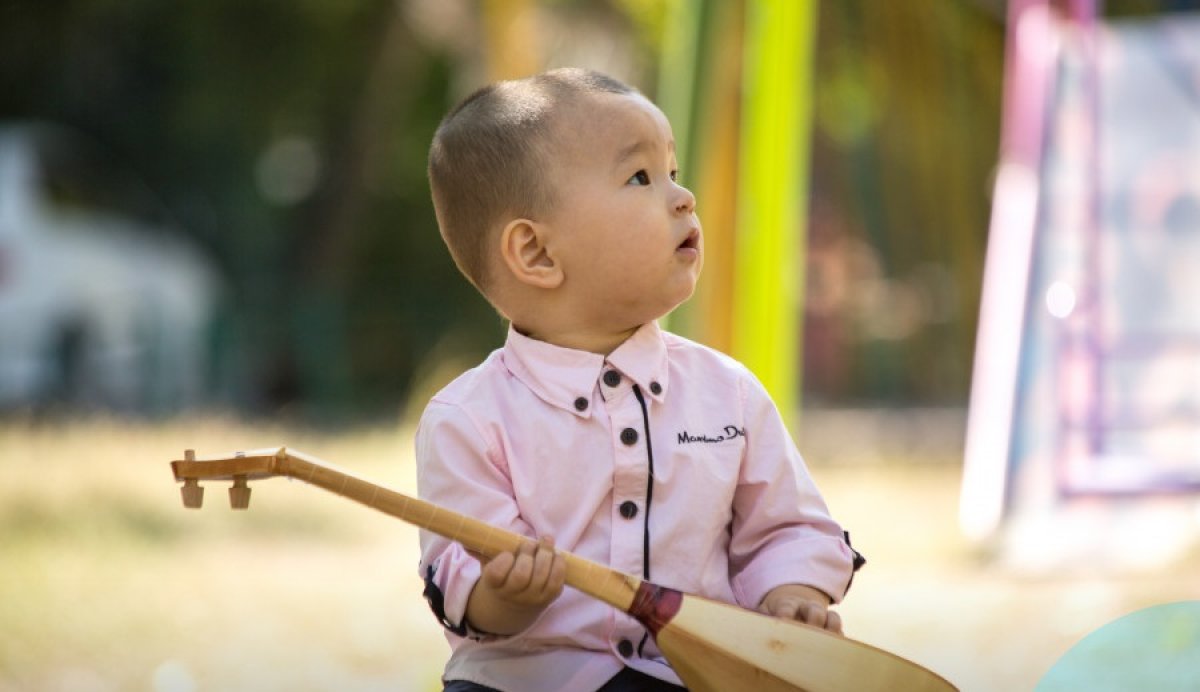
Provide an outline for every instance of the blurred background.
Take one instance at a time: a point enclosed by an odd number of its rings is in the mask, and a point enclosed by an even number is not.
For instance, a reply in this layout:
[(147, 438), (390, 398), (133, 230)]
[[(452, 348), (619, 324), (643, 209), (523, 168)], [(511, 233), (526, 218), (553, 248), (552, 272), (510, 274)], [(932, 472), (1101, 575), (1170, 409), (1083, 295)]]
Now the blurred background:
[[(4, 151), (6, 212), (23, 215), (5, 224), (3, 286), (32, 294), (16, 316), (25, 343), (4, 348), (0, 403), (17, 410), (44, 411), (61, 405), (155, 415), (200, 408), (332, 422), (397, 416), (445, 360), (475, 361), (502, 342), (504, 326), (483, 300), (457, 275), (436, 231), (424, 171), (428, 142), (445, 110), (486, 80), (561, 65), (585, 65), (615, 74), (663, 103), (679, 129), (691, 123), (684, 173), (698, 187), (737, 145), (738, 113), (712, 112), (713, 93), (740, 89), (745, 20), (739, 3), (650, 0), (487, 2), (412, 0), (403, 2), (283, 3), (4, 2), (1, 8)], [(811, 111), (811, 186), (792, 195), (811, 199), (809, 265), (790, 263), (807, 285), (808, 301), (792, 308), (806, 321), (803, 391), (815, 403), (961, 406), (965, 403), (999, 127), (1004, 28), (1002, 1), (953, 1), (941, 3), (821, 3), (817, 28), (794, 27), (796, 49), (811, 53), (810, 88), (779, 94)], [(726, 193), (698, 191), (709, 235), (725, 233)], [(733, 128), (733, 143), (720, 140), (721, 128)], [(38, 223), (25, 215), (50, 210)]]
[[(1156, 510), (1163, 486), (1109, 473), (1103, 493), (1043, 480), (1060, 472), (1039, 457), (1037, 439), (1058, 450), (1060, 408), (1042, 408), (1033, 395), (1001, 397), (1006, 451), (975, 466), (982, 505), (997, 507), (966, 535), (958, 527), (983, 290), (1003, 154), (1022, 151), (1012, 66), (1016, 10), (1045, 10), (1054, 31), (1026, 32), (1025, 52), (1066, 44), (1070, 31), (1140, 31), (1152, 45), (1181, 45), (1161, 71), (1180, 89), (1181, 120), (1159, 121), (1158, 131), (1193, 133), (1156, 145), (1179, 160), (1152, 181), (1185, 180), (1198, 169), (1196, 2), (1179, 0), (0, 0), (0, 690), (434, 689), (447, 648), (419, 596), (414, 530), (295, 484), (263, 485), (248, 515), (182, 513), (165, 463), (194, 447), (202, 454), (287, 443), (403, 489), (412, 490), (410, 431), (428, 396), (502, 343), (506, 325), (457, 272), (439, 238), (425, 180), (426, 149), (442, 114), (482, 83), (564, 65), (598, 68), (641, 88), (670, 116), (680, 147), (681, 179), (696, 192), (706, 235), (706, 272), (692, 301), (668, 318), (669, 327), (745, 360), (771, 388), (835, 513), (871, 560), (844, 609), (848, 634), (930, 665), (965, 689), (1029, 689), (1070, 645), (1095, 628), (1138, 607), (1200, 597), (1193, 416), (1172, 451), (1167, 515), (1181, 540), (1133, 561), (1074, 550), (1081, 537), (1123, 530), (1132, 544), (1160, 525), (1111, 498), (1150, 495)], [(1055, 331), (1022, 316), (1057, 281), (1044, 270), (1088, 241), (1051, 241), (1026, 251), (1028, 281), (1002, 267), (990, 281), (1014, 297), (1024, 332), (1005, 377), (1022, 392), (1048, 388)], [(1086, 86), (1050, 102), (1065, 104), (1044, 129), (1076, 149), (1045, 147), (1053, 172), (1082, 160), (1082, 172), (1047, 179), (1066, 194), (1093, 169)], [(1189, 354), (1156, 381), (1122, 371), (1131, 391), (1145, 391), (1164, 379), (1196, 383)], [(1086, 84), (1087, 52), (1061, 52), (1062, 84)], [(1171, 212), (1170, 224), (1194, 233), (1195, 204)], [(1200, 330), (1194, 311), (1177, 320), (1182, 344)], [(1064, 498), (1086, 495), (1060, 536)], [(1145, 249), (1145, 276), (1175, 245)], [(1155, 27), (1175, 27), (1176, 44), (1156, 42)]]

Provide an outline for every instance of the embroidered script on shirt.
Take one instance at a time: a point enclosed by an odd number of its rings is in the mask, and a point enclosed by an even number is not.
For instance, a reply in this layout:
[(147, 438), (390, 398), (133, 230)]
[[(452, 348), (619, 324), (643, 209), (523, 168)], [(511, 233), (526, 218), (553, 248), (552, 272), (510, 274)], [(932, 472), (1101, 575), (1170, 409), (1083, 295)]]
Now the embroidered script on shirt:
[(678, 444), (698, 443), (717, 443), (741, 437), (745, 437), (746, 433), (744, 428), (740, 429), (732, 425), (728, 425), (723, 428), (723, 433), (715, 436), (710, 436), (706, 434), (694, 435), (689, 433), (685, 430), (678, 433), (677, 438)]

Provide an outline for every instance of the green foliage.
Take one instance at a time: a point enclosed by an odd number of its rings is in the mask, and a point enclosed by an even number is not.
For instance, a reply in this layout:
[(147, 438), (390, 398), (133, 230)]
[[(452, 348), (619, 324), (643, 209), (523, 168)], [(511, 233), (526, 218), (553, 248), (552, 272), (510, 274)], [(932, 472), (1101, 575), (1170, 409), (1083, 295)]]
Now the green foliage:
[(990, 180), (999, 141), (1004, 30), (1003, 13), (988, 11), (986, 4), (970, 2), (877, 3), (866, 0), (821, 3), (815, 93), (807, 315), (805, 333), (805, 400), (844, 403), (851, 401), (964, 405), (967, 399), (990, 206)]
[[(401, 3), (377, 0), (370, 2), (183, 0), (167, 3), (142, 0), (71, 0), (53, 3), (0, 4), (0, 119), (48, 119), (81, 131), (140, 174), (182, 228), (208, 250), (224, 275), (227, 291), (214, 375), (219, 399), (262, 411), (298, 403), (301, 411), (336, 416), (402, 403), (409, 378), (445, 330), (468, 323), (466, 346), (480, 353), (498, 342), (497, 319), (454, 270), (437, 234), (424, 174), (427, 145), (440, 116), (452, 102), (450, 58), (420, 45), (406, 29)], [(315, 153), (319, 171), (315, 189), (292, 200), (271, 199), (262, 186), (264, 154), (280, 141), (298, 141)], [(382, 42), (398, 42), (406, 52), (388, 54)]]

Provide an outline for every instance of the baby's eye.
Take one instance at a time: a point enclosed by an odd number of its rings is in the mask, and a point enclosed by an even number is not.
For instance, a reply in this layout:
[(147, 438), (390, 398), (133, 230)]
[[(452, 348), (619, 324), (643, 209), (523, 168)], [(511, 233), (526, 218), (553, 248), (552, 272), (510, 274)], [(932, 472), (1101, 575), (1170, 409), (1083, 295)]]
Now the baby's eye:
[(650, 184), (650, 178), (647, 172), (643, 169), (636, 172), (627, 182), (638, 185), (646, 186)]
[(670, 179), (673, 181), (678, 181), (678, 170), (672, 170), (669, 175), (670, 175)]

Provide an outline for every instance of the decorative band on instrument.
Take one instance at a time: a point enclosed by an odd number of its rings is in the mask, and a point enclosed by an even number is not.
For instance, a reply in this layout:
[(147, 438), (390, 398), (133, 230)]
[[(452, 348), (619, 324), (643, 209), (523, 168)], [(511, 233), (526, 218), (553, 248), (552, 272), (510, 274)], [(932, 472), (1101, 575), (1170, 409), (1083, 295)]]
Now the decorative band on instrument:
[(656, 636), (663, 626), (669, 623), (679, 611), (682, 603), (682, 593), (676, 590), (654, 584), (644, 580), (639, 586), (632, 603), (627, 612), (639, 621), (652, 634)]

